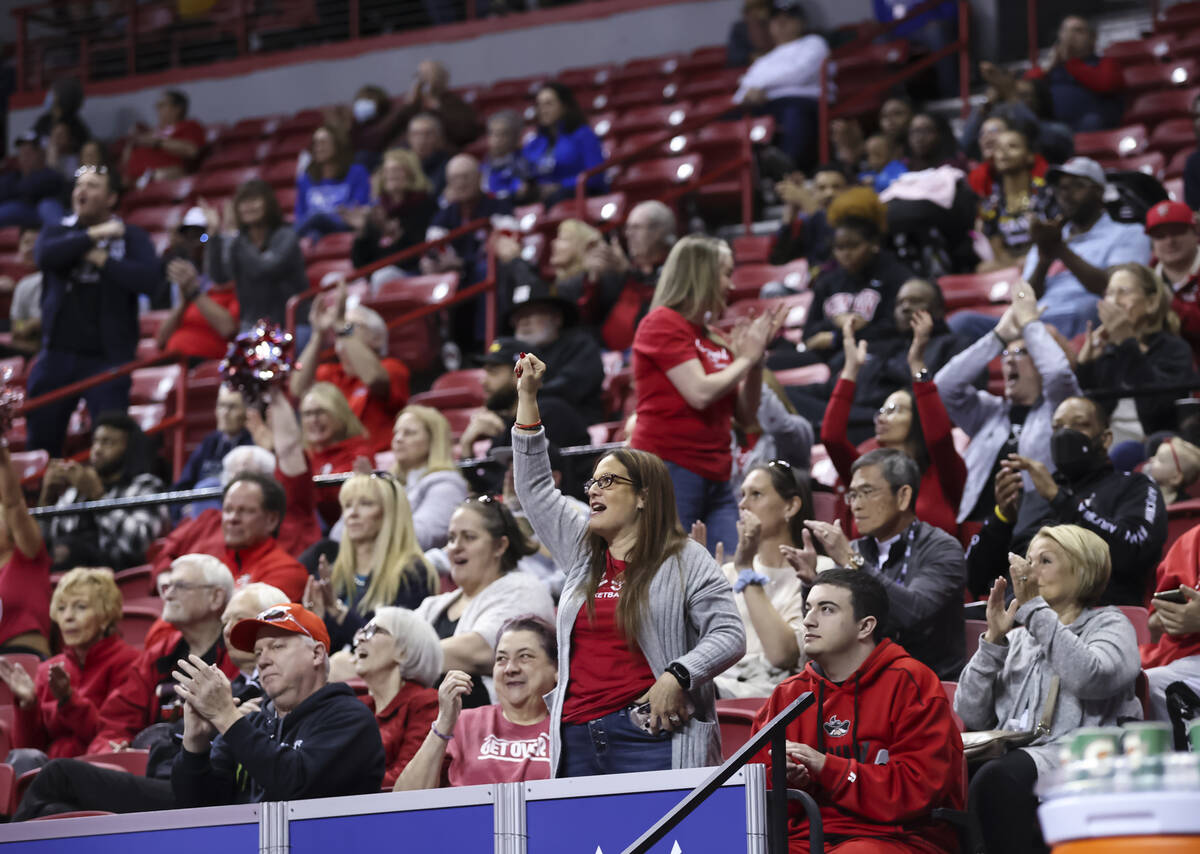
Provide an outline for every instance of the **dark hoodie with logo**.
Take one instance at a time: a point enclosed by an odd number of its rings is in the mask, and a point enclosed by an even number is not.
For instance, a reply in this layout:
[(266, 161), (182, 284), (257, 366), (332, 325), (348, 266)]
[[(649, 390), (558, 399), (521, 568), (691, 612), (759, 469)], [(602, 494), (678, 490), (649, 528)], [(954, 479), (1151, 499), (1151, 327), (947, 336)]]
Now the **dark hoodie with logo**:
[(385, 755), (378, 726), (370, 709), (357, 699), (346, 683), (329, 683), (303, 700), (283, 717), (278, 716), (271, 705), (234, 723), (224, 734), (215, 737), (207, 754), (182, 750), (175, 759), (171, 780), (178, 806), (182, 808), (378, 793), (385, 770)]
[[(935, 673), (887, 639), (880, 642), (854, 675), (840, 684), (829, 680), (814, 661), (799, 674), (784, 681), (776, 689), (756, 717), (753, 730), (758, 731), (800, 694), (811, 690), (817, 701), (786, 728), (786, 739), (808, 745), (827, 754), (823, 770), (807, 789), (819, 804), (827, 846), (851, 839), (875, 838), (903, 844), (915, 852), (945, 852), (957, 850), (957, 835), (950, 825), (930, 818), (933, 808), (964, 808), (965, 772), (961, 738), (946, 695)], [(789, 851), (808, 852), (808, 823), (800, 806), (789, 806)], [(770, 780), (770, 751), (760, 754)]]

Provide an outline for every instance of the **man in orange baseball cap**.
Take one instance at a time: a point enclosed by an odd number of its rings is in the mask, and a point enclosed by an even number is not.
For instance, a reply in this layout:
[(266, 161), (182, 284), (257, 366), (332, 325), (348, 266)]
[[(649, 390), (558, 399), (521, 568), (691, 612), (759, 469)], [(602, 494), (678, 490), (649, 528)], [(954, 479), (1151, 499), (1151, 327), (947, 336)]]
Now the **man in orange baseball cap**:
[(1163, 201), (1152, 206), (1147, 213), (1145, 229), (1151, 240), (1153, 256), (1156, 262), (1155, 270), (1171, 289), (1174, 295), (1171, 306), (1180, 319), (1180, 335), (1191, 345), (1194, 354), (1200, 357), (1200, 234), (1197, 230), (1194, 212), (1181, 201)]
[(290, 800), (378, 792), (384, 771), (384, 751), (374, 716), (345, 683), (328, 683), (328, 653), (330, 639), (323, 620), (297, 603), (271, 607), (251, 619), (239, 621), (229, 634), (232, 647), (255, 655), (257, 677), (271, 702), (260, 711), (245, 715), (239, 713), (225, 675), (194, 656), (178, 660), (177, 693), (185, 700), (183, 747), (172, 768), (172, 782), (178, 807)]

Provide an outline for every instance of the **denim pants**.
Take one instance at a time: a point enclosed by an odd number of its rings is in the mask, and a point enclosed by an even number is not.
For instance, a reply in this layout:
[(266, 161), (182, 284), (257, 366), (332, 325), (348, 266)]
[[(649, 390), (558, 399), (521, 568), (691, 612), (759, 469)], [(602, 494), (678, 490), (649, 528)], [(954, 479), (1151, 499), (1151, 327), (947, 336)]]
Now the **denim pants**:
[[(129, 405), (130, 377), (125, 375), (32, 411), (27, 414), (28, 445), (29, 449), (46, 449), (52, 457), (60, 456), (71, 414), (81, 397), (85, 400), (89, 414), (93, 420), (107, 411), (125, 411)], [(27, 385), (27, 398), (34, 398), (116, 366), (104, 357), (51, 350), (42, 350), (31, 370)]]
[(672, 737), (670, 733), (650, 734), (635, 726), (630, 719), (630, 708), (623, 708), (609, 714), (583, 724), (562, 724), (562, 755), (560, 767), (563, 776), (570, 777), (661, 770), (672, 768)]
[(723, 542), (728, 554), (736, 547), (737, 539), (736, 525), (738, 517), (737, 502), (729, 482), (711, 481), (677, 464), (666, 462), (674, 487), (678, 514), (685, 531), (689, 531), (694, 521), (703, 521), (707, 527), (707, 549), (712, 552), (717, 542)]

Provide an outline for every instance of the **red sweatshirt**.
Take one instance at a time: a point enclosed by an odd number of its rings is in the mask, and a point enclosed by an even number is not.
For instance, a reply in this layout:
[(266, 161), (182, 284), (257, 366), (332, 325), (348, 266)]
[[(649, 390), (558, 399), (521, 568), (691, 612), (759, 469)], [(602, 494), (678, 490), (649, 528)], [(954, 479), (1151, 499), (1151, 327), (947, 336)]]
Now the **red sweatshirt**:
[[(808, 789), (819, 805), (826, 837), (872, 837), (894, 840), (920, 852), (957, 852), (957, 837), (952, 827), (929, 819), (931, 810), (938, 807), (964, 809), (965, 769), (961, 738), (943, 689), (934, 672), (908, 655), (902, 647), (886, 639), (879, 644), (852, 678), (838, 685), (826, 679), (813, 661), (801, 673), (782, 682), (759, 712), (753, 725), (756, 733), (798, 695), (812, 690), (817, 701), (786, 728), (786, 739), (812, 746), (826, 754), (824, 769)], [(801, 807), (789, 805), (789, 852), (808, 853), (808, 824)], [(760, 754), (770, 781), (770, 749)]]
[[(306, 454), (313, 474), (317, 475), (350, 472), (356, 459), (362, 456), (373, 462), (374, 452), (368, 437), (360, 436), (345, 439), (321, 450), (307, 449)], [(323, 486), (318, 491), (318, 510), (328, 525), (332, 526), (340, 516), (341, 508), (338, 501), (339, 485)]]
[[(1193, 528), (1180, 537), (1171, 547), (1157, 569), (1156, 576), (1155, 592), (1178, 588), (1181, 584), (1200, 589), (1200, 526)], [(1164, 633), (1157, 643), (1141, 645), (1142, 668), (1163, 666), (1181, 658), (1200, 655), (1200, 634), (1191, 634), (1175, 637)], [(1156, 609), (1152, 599), (1150, 605), (1151, 614)]]
[[(969, 185), (981, 200), (986, 200), (992, 193), (994, 184), (1000, 179), (990, 161), (984, 161), (971, 170), (967, 179)], [(1031, 172), (1032, 177), (1039, 177), (1044, 178), (1049, 167), (1048, 161), (1040, 154), (1035, 154), (1033, 166)]]
[[(913, 383), (913, 390), (917, 411), (931, 461), (920, 482), (915, 511), (920, 520), (940, 528), (957, 537), (957, 512), (966, 478), (966, 467), (954, 445), (950, 420), (933, 382)], [(826, 411), (820, 436), (842, 484), (848, 488), (851, 481), (851, 467), (861, 454), (878, 446), (873, 438), (856, 448), (847, 438), (848, 420), (856, 389), (856, 382), (839, 378)]]
[(280, 589), (294, 602), (300, 602), (309, 576), (305, 567), (289, 555), (274, 538), (269, 537), (256, 545), (241, 549), (225, 549), (219, 556), (233, 574), (236, 586), (260, 582), (272, 585)]
[[(34, 748), (44, 751), (50, 758), (69, 758), (84, 754), (100, 729), (99, 709), (113, 689), (119, 685), (139, 653), (116, 633), (98, 641), (88, 650), (84, 661), (80, 662), (74, 650), (70, 649), (40, 664), (35, 679), (36, 703), (27, 708), (18, 705), (15, 710), (13, 747)], [(49, 687), (50, 668), (61, 664), (70, 678), (72, 693), (63, 704), (55, 698)]]
[[(1079, 58), (1069, 59), (1062, 64), (1065, 69), (1079, 84), (1092, 91), (1101, 94), (1110, 94), (1119, 91), (1123, 85), (1123, 78), (1121, 67), (1113, 58), (1101, 57), (1094, 66), (1089, 64), (1083, 59)], [(1046, 72), (1038, 65), (1025, 72), (1026, 79), (1039, 79), (1046, 76)]]
[(406, 682), (399, 692), (382, 712), (375, 711), (374, 699), (367, 695), (360, 698), (375, 712), (385, 752), (385, 774), (382, 784), (383, 788), (390, 790), (399, 776), (427, 737), (431, 725), (438, 715), (438, 692), (434, 689), (425, 687), (413, 682)]
[[(172, 672), (178, 659), (188, 654), (188, 647), (179, 631), (173, 628), (152, 642), (148, 642), (143, 652), (128, 666), (125, 678), (109, 695), (100, 708), (100, 729), (87, 749), (88, 753), (107, 752), (111, 750), (110, 742), (127, 742), (151, 724), (180, 717), (182, 713), (175, 708)], [(208, 663), (215, 663), (232, 681), (238, 674), (238, 667), (229, 659), (222, 639), (203, 656)]]

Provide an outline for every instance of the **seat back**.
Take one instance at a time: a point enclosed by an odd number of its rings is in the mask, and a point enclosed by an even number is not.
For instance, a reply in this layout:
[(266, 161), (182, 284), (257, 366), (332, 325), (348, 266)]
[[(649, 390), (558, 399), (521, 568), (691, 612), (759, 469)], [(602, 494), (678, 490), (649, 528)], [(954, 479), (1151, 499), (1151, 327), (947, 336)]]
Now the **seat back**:
[(966, 731), (964, 723), (957, 713), (953, 711), (957, 686), (957, 682), (945, 680), (942, 680), (941, 683), (945, 694), (950, 705), (955, 722), (960, 732)]
[(966, 655), (968, 661), (973, 657), (978, 649), (980, 641), (980, 636), (987, 630), (987, 624), (986, 620), (978, 620), (966, 619), (965, 626)]
[(1151, 635), (1148, 625), (1149, 612), (1145, 607), (1128, 605), (1120, 605), (1119, 608), (1133, 626), (1139, 645), (1151, 643)]

